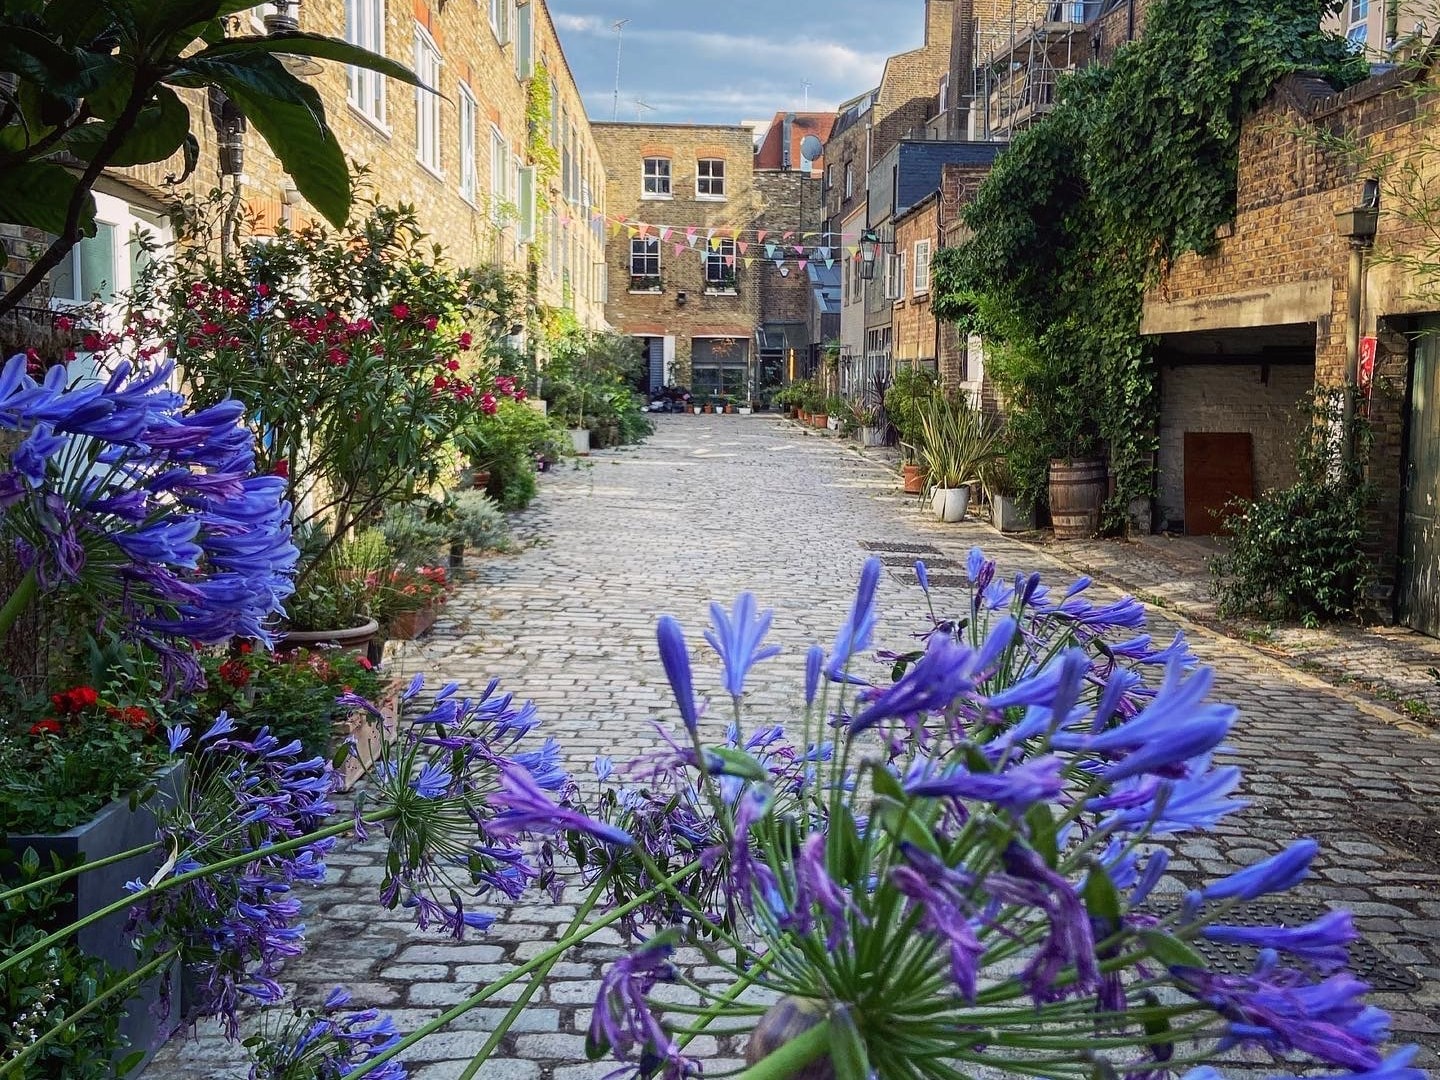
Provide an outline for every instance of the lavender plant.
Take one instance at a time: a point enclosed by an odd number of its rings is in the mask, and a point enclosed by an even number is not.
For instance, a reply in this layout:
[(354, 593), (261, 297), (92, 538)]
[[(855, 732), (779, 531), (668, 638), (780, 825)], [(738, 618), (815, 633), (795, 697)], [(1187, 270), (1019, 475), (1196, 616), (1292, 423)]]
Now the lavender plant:
[[(1217, 881), (1182, 883), (1167, 872), (1172, 840), (1213, 827), (1246, 804), (1235, 795), (1241, 772), (1214, 759), (1237, 719), (1236, 709), (1210, 700), (1214, 672), (1198, 665), (1182, 637), (1161, 646), (1144, 632), (1145, 610), (1131, 598), (1105, 605), (1086, 598), (1087, 580), (1054, 594), (1034, 575), (1003, 582), (979, 550), (969, 557), (970, 605), (954, 617), (933, 616), (915, 653), (881, 655), (894, 677), (873, 682), (860, 660), (873, 636), (879, 561), (866, 564), (852, 612), (829, 651), (808, 654), (804, 718), (795, 739), (771, 724), (745, 728), (744, 692), (751, 668), (773, 652), (762, 644), (770, 619), (745, 595), (730, 613), (716, 607), (708, 641), (719, 656), (733, 716), (725, 746), (704, 746), (687, 645), (675, 622), (662, 618), (657, 637), (687, 737), (622, 768), (601, 764), (602, 814), (636, 836), (633, 848), (588, 851), (585, 861), (614, 902), (664, 882), (676, 861), (696, 856), (700, 876), (665, 888), (629, 925), (648, 939), (605, 973), (589, 1033), (592, 1056), (611, 1054), (644, 1076), (689, 1077), (703, 1065), (686, 1047), (700, 1033), (749, 1034), (747, 1078), (958, 1080), (981, 1069), (1037, 1077), (1139, 1076), (1191, 1070), (1191, 1080), (1215, 1080), (1214, 1066), (1233, 1050), (1263, 1057), (1284, 1074), (1321, 1068), (1343, 1075), (1419, 1080), (1412, 1046), (1384, 1054), (1388, 1017), (1365, 1001), (1367, 986), (1344, 969), (1355, 929), (1344, 911), (1298, 927), (1246, 927), (1236, 918), (1246, 903), (1303, 881), (1317, 846), (1309, 840)], [(721, 993), (686, 979), (671, 955), (683, 943), (734, 978)], [(1204, 957), (1207, 941), (1253, 947), (1254, 969), (1241, 977), (1215, 972)], [(662, 982), (685, 982), (703, 1005), (662, 1004), (654, 990)]]

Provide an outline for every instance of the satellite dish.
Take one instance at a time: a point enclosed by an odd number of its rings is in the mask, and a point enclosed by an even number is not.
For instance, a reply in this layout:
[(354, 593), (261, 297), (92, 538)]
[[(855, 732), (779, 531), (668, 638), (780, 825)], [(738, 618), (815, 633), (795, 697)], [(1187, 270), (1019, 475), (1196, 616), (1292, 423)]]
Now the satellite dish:
[(804, 159), (811, 162), (816, 160), (823, 154), (823, 144), (819, 138), (812, 134), (805, 136), (801, 143), (801, 152)]

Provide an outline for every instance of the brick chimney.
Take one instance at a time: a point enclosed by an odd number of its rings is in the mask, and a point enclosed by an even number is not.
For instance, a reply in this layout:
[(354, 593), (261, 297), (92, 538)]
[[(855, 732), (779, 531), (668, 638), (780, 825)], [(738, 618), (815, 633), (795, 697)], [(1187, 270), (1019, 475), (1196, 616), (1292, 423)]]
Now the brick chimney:
[(957, 0), (926, 0), (925, 48), (944, 48), (949, 47), (953, 20), (953, 9)]
[(970, 113), (973, 105), (974, 71), (976, 66), (975, 47), (977, 28), (973, 0), (953, 0), (951, 46), (949, 73), (949, 108), (946, 120), (946, 134), (949, 139), (960, 140), (968, 137)]

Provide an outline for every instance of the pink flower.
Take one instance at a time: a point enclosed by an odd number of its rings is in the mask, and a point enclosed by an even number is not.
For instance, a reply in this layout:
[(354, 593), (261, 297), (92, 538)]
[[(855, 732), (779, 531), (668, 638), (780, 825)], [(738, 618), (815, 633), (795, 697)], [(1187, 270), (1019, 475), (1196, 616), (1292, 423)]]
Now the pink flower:
[(410, 312), (407, 304), (400, 303), (392, 306), (391, 313), (394, 318), (402, 320), (407, 318)]
[(438, 317), (434, 315), (430, 315), (425, 318), (423, 325), (427, 331), (434, 331), (438, 325)]
[(472, 346), (473, 339), (471, 333), (467, 331), (460, 334), (458, 340), (460, 350), (469, 350)]
[(498, 403), (495, 397), (491, 394), (487, 393), (481, 397), (480, 402), (481, 411), (486, 415), (495, 415), (498, 411)]

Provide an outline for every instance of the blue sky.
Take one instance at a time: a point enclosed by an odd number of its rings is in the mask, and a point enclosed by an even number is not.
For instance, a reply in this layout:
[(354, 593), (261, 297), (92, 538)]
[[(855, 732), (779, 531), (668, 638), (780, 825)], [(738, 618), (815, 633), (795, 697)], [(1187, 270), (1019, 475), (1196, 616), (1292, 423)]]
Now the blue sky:
[[(612, 119), (617, 37), (612, 24), (619, 19), (630, 20), (624, 28), (619, 119), (664, 122), (736, 123), (746, 119), (769, 119), (777, 110), (802, 109), (808, 80), (810, 109), (823, 111), (878, 84), (886, 56), (917, 47), (923, 40), (923, 0), (553, 0), (551, 13), (592, 120)], [(651, 106), (640, 110), (636, 98)]]

